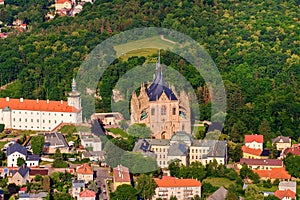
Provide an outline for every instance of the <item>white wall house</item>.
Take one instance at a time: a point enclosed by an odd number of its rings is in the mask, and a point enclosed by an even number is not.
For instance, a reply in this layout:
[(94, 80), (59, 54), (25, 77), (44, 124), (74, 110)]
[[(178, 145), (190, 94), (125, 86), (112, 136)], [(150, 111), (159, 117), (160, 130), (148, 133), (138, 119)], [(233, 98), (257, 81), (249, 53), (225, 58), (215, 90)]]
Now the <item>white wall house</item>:
[(27, 150), (26, 148), (17, 143), (15, 143), (13, 144), (7, 148), (6, 154), (7, 156), (7, 166), (10, 167), (18, 167), (17, 162), (18, 158), (22, 158), (25, 162), (26, 160), (26, 165), (29, 167), (35, 167), (39, 166), (39, 159), (40, 159), (39, 155), (28, 155)]
[(72, 86), (72, 92), (69, 93), (68, 102), (62, 101), (36, 100), (32, 100), (20, 98), (20, 99), (0, 98), (0, 124), (4, 124), (6, 129), (34, 130), (43, 131), (50, 131), (62, 123), (82, 123), (81, 97), (80, 93), (76, 91), (76, 84), (73, 79)]

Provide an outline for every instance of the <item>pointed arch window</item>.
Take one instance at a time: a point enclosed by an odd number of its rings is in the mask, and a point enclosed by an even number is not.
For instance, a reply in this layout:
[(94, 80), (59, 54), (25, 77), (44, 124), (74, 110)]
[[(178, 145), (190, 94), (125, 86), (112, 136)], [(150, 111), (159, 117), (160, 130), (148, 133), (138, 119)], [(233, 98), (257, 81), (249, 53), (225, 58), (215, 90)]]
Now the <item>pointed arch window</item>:
[(161, 109), (161, 115), (166, 115), (166, 106), (162, 106)]

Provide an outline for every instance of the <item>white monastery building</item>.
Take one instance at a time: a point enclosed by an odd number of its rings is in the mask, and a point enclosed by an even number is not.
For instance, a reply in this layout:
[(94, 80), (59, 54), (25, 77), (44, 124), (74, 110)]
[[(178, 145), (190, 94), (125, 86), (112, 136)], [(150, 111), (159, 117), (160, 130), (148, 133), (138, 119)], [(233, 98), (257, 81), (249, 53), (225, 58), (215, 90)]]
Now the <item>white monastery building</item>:
[(20, 99), (0, 98), (0, 124), (4, 124), (6, 129), (34, 130), (41, 131), (50, 131), (62, 123), (69, 123), (73, 124), (82, 123), (81, 95), (76, 89), (76, 83), (73, 78), (72, 87), (72, 91), (68, 93), (68, 102), (62, 101), (38, 100), (32, 100), (20, 98)]

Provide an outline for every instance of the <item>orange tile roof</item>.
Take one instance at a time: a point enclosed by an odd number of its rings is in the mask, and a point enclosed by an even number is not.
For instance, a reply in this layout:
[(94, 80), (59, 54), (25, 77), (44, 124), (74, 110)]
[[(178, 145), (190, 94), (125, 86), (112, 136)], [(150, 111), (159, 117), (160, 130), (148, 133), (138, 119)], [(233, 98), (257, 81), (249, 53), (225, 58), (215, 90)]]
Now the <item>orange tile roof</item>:
[(113, 168), (113, 172), (114, 182), (130, 182), (130, 175), (129, 170), (128, 168), (121, 165), (116, 166), (118, 167)]
[(285, 169), (284, 167), (280, 168), (273, 168), (270, 170), (254, 170), (252, 171), (258, 174), (260, 178), (264, 178), (277, 179), (290, 179), (291, 177)]
[(258, 149), (253, 149), (248, 147), (244, 145), (243, 147), (242, 145), (242, 149), (243, 153), (245, 153), (253, 155), (260, 156), (262, 152), (262, 150)]
[(56, 0), (56, 4), (65, 4), (63, 3), (67, 2), (72, 5), (72, 2), (69, 0)]
[(167, 176), (163, 176), (162, 179), (156, 178), (154, 179), (158, 187), (199, 187), (201, 186), (201, 182), (195, 179), (180, 179), (173, 177)]
[(68, 106), (68, 103), (64, 101), (57, 101), (39, 100), (35, 100), (23, 99), (23, 101), (20, 100), (22, 99), (14, 99), (0, 98), (0, 109), (3, 109), (8, 106), (12, 110), (21, 110), (38, 111), (57, 112), (75, 112), (75, 113), (79, 112), (79, 110), (72, 106)]
[(83, 190), (82, 192), (80, 192), (79, 196), (82, 197), (96, 197), (96, 193), (93, 191), (87, 189)]
[(92, 168), (87, 164), (82, 164), (84, 165), (80, 165), (77, 169), (77, 174), (93, 174), (94, 173)]
[(277, 198), (282, 199), (286, 197), (291, 197), (289, 198), (295, 199), (296, 197), (296, 193), (288, 189), (286, 190), (279, 190), (275, 191), (274, 196), (279, 197)]
[(250, 143), (254, 141), (258, 142), (259, 143), (263, 143), (264, 142), (263, 135), (259, 135), (255, 134), (256, 135), (245, 135), (245, 143)]

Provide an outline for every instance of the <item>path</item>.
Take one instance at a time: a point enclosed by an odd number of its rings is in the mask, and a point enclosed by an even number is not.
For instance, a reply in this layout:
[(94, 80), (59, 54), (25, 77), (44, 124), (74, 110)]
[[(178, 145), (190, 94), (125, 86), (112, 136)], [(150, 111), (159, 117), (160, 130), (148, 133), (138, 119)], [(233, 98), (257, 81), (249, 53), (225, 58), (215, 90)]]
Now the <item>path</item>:
[(160, 35), (160, 38), (165, 41), (169, 42), (173, 44), (175, 44), (177, 43), (173, 41), (168, 39), (164, 38), (164, 35)]
[(7, 86), (8, 86), (14, 83), (14, 82), (17, 80), (13, 81), (4, 85), (0, 87), (0, 90), (6, 90)]

